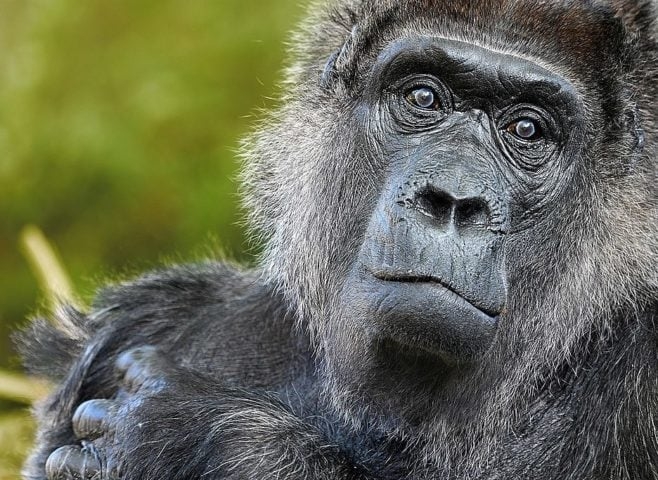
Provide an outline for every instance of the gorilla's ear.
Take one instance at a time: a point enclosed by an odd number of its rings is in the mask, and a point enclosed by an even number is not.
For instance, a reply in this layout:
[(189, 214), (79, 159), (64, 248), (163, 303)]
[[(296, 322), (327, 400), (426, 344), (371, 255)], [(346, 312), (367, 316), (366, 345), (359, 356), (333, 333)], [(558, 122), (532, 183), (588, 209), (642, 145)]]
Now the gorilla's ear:
[(611, 0), (611, 6), (617, 12), (617, 16), (621, 19), (624, 25), (631, 31), (639, 31), (650, 34), (655, 30), (656, 6), (654, 0)]
[(353, 25), (349, 35), (340, 49), (335, 51), (328, 59), (320, 78), (320, 85), (326, 90), (330, 90), (334, 88), (338, 80), (343, 79), (348, 81), (352, 71), (355, 67), (354, 62), (358, 56), (355, 50), (358, 44), (359, 30), (358, 25)]
[(350, 34), (340, 49), (334, 52), (329, 58), (324, 68), (320, 81), (322, 88), (329, 90), (333, 88), (337, 80), (345, 75), (345, 71), (349, 69), (354, 57), (354, 49), (358, 32), (356, 24), (351, 30)]

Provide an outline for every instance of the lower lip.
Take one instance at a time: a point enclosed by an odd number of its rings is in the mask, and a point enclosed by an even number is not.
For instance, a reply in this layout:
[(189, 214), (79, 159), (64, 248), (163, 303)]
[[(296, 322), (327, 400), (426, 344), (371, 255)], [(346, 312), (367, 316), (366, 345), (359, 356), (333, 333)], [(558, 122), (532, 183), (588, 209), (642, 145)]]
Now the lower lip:
[(382, 280), (371, 277), (368, 287), (369, 292), (366, 297), (370, 299), (368, 308), (380, 327), (376, 335), (403, 344), (408, 347), (421, 349), (441, 357), (446, 363), (453, 364), (471, 363), (478, 360), (488, 348), (496, 332), (497, 318), (489, 316), (458, 295), (437, 283), (416, 283)]

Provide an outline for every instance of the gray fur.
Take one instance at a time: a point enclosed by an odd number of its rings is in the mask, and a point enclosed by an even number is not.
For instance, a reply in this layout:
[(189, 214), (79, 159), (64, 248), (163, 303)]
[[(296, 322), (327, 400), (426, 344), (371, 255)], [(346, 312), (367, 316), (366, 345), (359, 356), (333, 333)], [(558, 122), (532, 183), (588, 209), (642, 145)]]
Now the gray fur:
[[(40, 442), (26, 470), (26, 478), (41, 479), (46, 456), (56, 447), (75, 442), (69, 424), (75, 406), (85, 399), (110, 397), (117, 388), (111, 373), (115, 355), (142, 342), (156, 345), (180, 365), (211, 377), (221, 385), (201, 388), (198, 397), (176, 392), (133, 413), (152, 433), (149, 446), (127, 428), (120, 440), (130, 447), (126, 472), (151, 472), (147, 478), (307, 478), (584, 479), (658, 479), (658, 197), (657, 127), (658, 68), (655, 3), (629, 0), (536, 1), (502, 0), (344, 0), (315, 6), (291, 41), (292, 62), (286, 71), (281, 104), (244, 143), (243, 193), (254, 236), (266, 246), (258, 268), (246, 273), (215, 265), (162, 272), (110, 291), (97, 302), (99, 311), (83, 328), (76, 316), (50, 342), (46, 325), (36, 323), (34, 336), (59, 351), (76, 344), (70, 358), (60, 361), (60, 371), (69, 371), (59, 392), (42, 408)], [(419, 392), (400, 385), (395, 400), (361, 388), (378, 382), (378, 372), (368, 369), (371, 358), (360, 331), (352, 330), (339, 301), (343, 281), (360, 245), (382, 182), (382, 167), (375, 159), (381, 145), (363, 143), (356, 114), (359, 86), (370, 62), (392, 39), (413, 35), (433, 35), (460, 40), (530, 60), (567, 78), (576, 88), (586, 109), (587, 127), (582, 152), (568, 167), (576, 181), (548, 220), (528, 239), (521, 233), (507, 246), (506, 260), (517, 269), (510, 280), (509, 302), (494, 342), (479, 365), (447, 393), (431, 385)], [(152, 452), (174, 448), (157, 434), (160, 429), (185, 424), (189, 408), (200, 423), (176, 440), (198, 449), (192, 452), (180, 446), (153, 462)], [(275, 354), (244, 353), (264, 348), (251, 338), (263, 330), (278, 341)], [(28, 355), (36, 369), (45, 362), (26, 340)]]

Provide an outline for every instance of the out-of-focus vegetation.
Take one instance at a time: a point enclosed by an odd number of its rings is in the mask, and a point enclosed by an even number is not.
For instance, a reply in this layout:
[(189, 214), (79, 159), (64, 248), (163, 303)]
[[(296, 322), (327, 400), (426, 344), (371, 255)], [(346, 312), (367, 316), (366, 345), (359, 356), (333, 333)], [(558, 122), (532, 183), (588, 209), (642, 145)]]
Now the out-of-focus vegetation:
[(270, 106), (283, 61), (283, 40), (301, 12), (298, 0), (112, 0), (0, 0), (0, 290), (0, 450), (0, 480), (15, 478), (32, 431), (25, 405), (43, 393), (43, 387), (15, 374), (20, 369), (9, 336), (31, 315), (48, 309), (51, 294), (62, 294), (62, 282), (50, 283), (54, 291), (39, 291), (39, 282), (44, 283), (38, 260), (31, 267), (18, 243), (27, 225), (37, 225), (55, 247), (82, 302), (88, 302), (97, 286), (109, 279), (131, 275), (169, 260), (180, 261), (206, 255), (215, 241), (231, 256), (244, 258), (244, 242), (234, 185), (237, 141), (252, 124), (258, 108)]

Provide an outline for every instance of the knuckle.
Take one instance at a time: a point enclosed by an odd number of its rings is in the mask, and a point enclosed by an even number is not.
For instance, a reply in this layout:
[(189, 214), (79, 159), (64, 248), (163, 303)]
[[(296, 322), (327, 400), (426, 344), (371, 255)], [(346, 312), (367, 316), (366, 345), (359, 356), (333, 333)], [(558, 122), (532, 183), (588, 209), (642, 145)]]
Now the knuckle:
[(115, 409), (115, 402), (109, 400), (99, 399), (94, 399), (81, 403), (74, 413), (72, 421), (74, 432), (77, 438), (95, 439), (101, 436), (107, 427), (108, 418)]
[(45, 469), (48, 480), (70, 480), (74, 479), (89, 480), (99, 475), (100, 471), (100, 464), (97, 458), (89, 452), (83, 451), (80, 447), (72, 445), (69, 445), (59, 448), (50, 454), (47, 460)]

